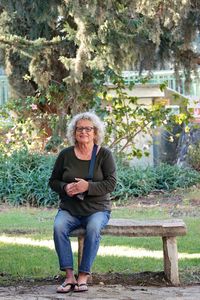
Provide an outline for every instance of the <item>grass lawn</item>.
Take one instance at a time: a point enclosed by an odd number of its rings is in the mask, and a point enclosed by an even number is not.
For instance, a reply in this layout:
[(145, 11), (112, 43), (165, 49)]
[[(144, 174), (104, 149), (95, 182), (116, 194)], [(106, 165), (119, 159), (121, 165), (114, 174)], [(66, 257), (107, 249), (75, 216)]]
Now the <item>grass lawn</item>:
[[(53, 277), (61, 273), (58, 268), (58, 263), (52, 240), (52, 228), (56, 209), (21, 207), (19, 208), (1, 205), (0, 208), (0, 283), (4, 283), (9, 279), (17, 280), (54, 278)], [(199, 204), (192, 205), (193, 200), (190, 190), (187, 195), (183, 193), (180, 198), (173, 194), (165, 199), (158, 198), (151, 200), (147, 197), (144, 204), (137, 199), (125, 207), (113, 207), (112, 218), (151, 219), (179, 217), (184, 220), (188, 229), (188, 235), (178, 238), (179, 266), (181, 277), (181, 281), (185, 283), (192, 283), (200, 281), (200, 245), (199, 241), (200, 223), (200, 209)], [(125, 274), (149, 271), (163, 271), (162, 246), (161, 238), (139, 238), (117, 237), (103, 236), (98, 256), (95, 261), (93, 268), (93, 272), (98, 273), (117, 272), (121, 272)], [(75, 250), (77, 249), (77, 244), (76, 239), (72, 239), (72, 243)], [(145, 255), (141, 258), (140, 251), (144, 251)], [(77, 264), (77, 255), (75, 255), (75, 267)], [(145, 204), (147, 200), (150, 204)]]

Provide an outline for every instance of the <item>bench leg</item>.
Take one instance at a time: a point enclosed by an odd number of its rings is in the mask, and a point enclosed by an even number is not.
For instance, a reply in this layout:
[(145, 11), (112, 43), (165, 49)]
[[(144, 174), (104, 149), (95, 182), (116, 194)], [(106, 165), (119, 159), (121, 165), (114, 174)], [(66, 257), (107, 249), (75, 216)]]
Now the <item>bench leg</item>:
[(78, 270), (79, 268), (81, 263), (83, 250), (84, 240), (84, 236), (79, 236), (78, 239)]
[(176, 237), (163, 237), (163, 243), (164, 263), (164, 272), (167, 278), (174, 286), (178, 286), (180, 283), (179, 279), (178, 266), (178, 255), (177, 246)]

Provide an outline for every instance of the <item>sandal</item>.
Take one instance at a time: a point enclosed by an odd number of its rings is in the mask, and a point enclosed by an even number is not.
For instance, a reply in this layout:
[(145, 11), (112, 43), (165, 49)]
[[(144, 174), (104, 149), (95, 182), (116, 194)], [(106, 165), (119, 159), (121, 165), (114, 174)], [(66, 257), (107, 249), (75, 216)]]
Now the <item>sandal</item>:
[(75, 284), (74, 289), (73, 291), (76, 292), (84, 292), (88, 291), (88, 287), (86, 283), (81, 283), (83, 284)]
[(68, 293), (74, 290), (75, 284), (76, 283), (67, 283), (65, 282), (57, 288), (57, 293)]

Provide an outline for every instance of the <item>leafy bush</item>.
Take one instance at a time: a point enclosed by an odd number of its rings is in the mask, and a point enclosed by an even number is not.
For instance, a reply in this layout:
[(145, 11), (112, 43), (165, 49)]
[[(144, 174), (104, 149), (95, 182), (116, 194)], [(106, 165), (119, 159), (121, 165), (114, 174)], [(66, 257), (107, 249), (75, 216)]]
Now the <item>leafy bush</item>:
[(177, 165), (160, 164), (160, 165), (156, 167), (154, 171), (156, 179), (156, 184), (155, 188), (158, 190), (173, 190), (177, 188), (185, 188), (200, 182), (200, 173), (193, 169), (186, 167), (181, 167)]
[(1, 201), (5, 201), (15, 205), (25, 204), (28, 203), (35, 206), (46, 205), (44, 206), (54, 205), (58, 202), (58, 198), (56, 194), (51, 191), (48, 186), (48, 179), (50, 176), (52, 168), (55, 158), (49, 155), (48, 156), (36, 153), (30, 153), (26, 150), (22, 150), (18, 152), (14, 152), (10, 157), (6, 157), (3, 155), (0, 156), (0, 197)]
[[(23, 205), (28, 204), (34, 206), (53, 206), (58, 204), (58, 196), (48, 186), (48, 182), (53, 166), (55, 160), (55, 156), (36, 153), (30, 153), (26, 150), (15, 152), (10, 156), (0, 155), (0, 202), (7, 202), (14, 205)], [(146, 195), (155, 190), (172, 190), (178, 188), (184, 188), (200, 182), (200, 173), (195, 170), (172, 165), (162, 164), (155, 168), (151, 167), (141, 168), (143, 167), (131, 167), (126, 163), (124, 163), (121, 159), (117, 158), (117, 171), (118, 177), (116, 189), (112, 194), (112, 198), (119, 199), (123, 201), (132, 196), (139, 196)]]
[(139, 167), (133, 168), (124, 163), (120, 160), (116, 160), (117, 162), (117, 185), (115, 191), (113, 192), (113, 196), (118, 197), (122, 197), (123, 199), (127, 199), (127, 197), (132, 196), (130, 195), (137, 196), (146, 195), (151, 192), (154, 188), (156, 183), (155, 180), (155, 176), (153, 176), (153, 170), (152, 168), (148, 168), (144, 169)]
[(176, 165), (161, 164), (156, 167), (148, 167), (144, 168), (140, 167), (131, 167), (119, 160), (117, 161), (118, 177), (118, 181), (117, 186), (112, 196), (125, 199), (130, 196), (141, 196), (146, 195), (151, 192), (157, 190), (173, 190), (177, 188), (185, 188), (200, 182), (200, 173), (193, 169), (188, 168), (184, 167), (180, 167)]

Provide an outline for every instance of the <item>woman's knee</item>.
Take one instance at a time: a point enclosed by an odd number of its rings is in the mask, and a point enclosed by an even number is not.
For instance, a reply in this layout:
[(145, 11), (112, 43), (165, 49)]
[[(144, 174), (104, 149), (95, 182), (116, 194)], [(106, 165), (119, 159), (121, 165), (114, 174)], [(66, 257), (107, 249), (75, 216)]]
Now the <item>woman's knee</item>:
[(105, 227), (108, 222), (109, 218), (109, 215), (105, 214), (107, 213), (102, 214), (102, 212), (100, 215), (100, 212), (98, 216), (96, 213), (96, 218), (94, 218), (90, 219), (87, 225), (87, 231), (94, 232), (98, 234), (100, 234), (101, 230)]
[(59, 219), (55, 220), (54, 225), (54, 233), (62, 233), (66, 231), (66, 227), (64, 226), (63, 222), (60, 221), (62, 220), (57, 220)]
[(88, 224), (86, 229), (87, 233), (96, 235), (96, 236), (100, 235), (101, 229), (102, 228), (101, 224), (93, 222)]
[(59, 233), (66, 232), (70, 231), (67, 229), (70, 228), (70, 216), (68, 212), (60, 210), (56, 216), (55, 218), (54, 225), (54, 232), (58, 232)]

